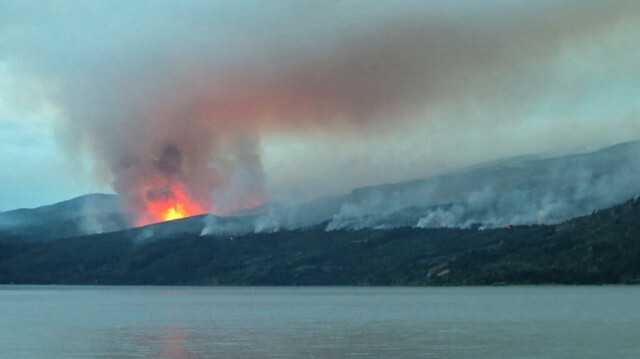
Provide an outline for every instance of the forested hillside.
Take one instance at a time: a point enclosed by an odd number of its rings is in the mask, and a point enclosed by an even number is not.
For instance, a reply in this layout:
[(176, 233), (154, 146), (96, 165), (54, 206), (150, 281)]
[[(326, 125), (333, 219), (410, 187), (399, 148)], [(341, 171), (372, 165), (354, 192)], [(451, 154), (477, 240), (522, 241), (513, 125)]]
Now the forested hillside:
[(465, 229), (442, 228), (436, 229), (402, 228), (391, 230), (345, 230), (325, 231), (323, 226), (301, 230), (231, 236), (176, 235), (167, 239), (142, 242), (128, 231), (63, 239), (44, 243), (0, 241), (0, 282), (22, 284), (144, 284), (179, 285), (466, 285), (562, 283), (569, 284), (640, 283), (640, 200), (636, 198), (620, 205), (553, 226), (515, 226), (486, 230), (476, 227)]

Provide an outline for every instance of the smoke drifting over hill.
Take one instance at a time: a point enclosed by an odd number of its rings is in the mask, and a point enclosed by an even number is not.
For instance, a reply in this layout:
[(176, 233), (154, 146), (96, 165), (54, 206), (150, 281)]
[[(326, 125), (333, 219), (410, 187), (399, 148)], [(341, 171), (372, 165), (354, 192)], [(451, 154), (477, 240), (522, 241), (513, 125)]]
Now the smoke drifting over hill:
[(435, 228), (441, 227), (458, 228), (492, 228), (513, 225), (554, 224), (623, 202), (640, 194), (640, 142), (631, 142), (584, 154), (542, 159), (514, 158), (499, 164), (487, 164), (476, 168), (417, 181), (356, 189), (347, 195), (327, 198), (301, 206), (286, 208), (270, 207), (257, 216), (227, 218), (209, 217), (201, 234), (263, 232), (273, 232), (317, 226), (321, 226), (326, 230), (392, 229), (402, 227)]
[[(71, 156), (92, 164), (101, 180), (109, 182), (142, 224), (208, 211), (223, 215), (260, 205), (293, 189), (317, 195), (338, 192), (363, 185), (405, 180), (514, 152), (523, 153), (551, 148), (555, 150), (638, 138), (637, 91), (620, 91), (626, 81), (638, 81), (637, 58), (640, 17), (636, 1), (449, 2), (400, 1), (388, 2), (349, 1), (300, 3), (285, 1), (236, 3), (188, 1), (31, 3), (6, 1), (0, 7), (1, 60), (16, 72), (34, 75), (50, 86), (47, 99), (59, 107), (58, 137)], [(332, 221), (335, 226), (361, 208), (345, 205)], [(438, 222), (439, 210), (421, 218), (422, 223)], [(307, 143), (317, 145), (296, 151), (288, 141)], [(493, 189), (489, 185), (473, 197), (479, 200)], [(583, 105), (595, 103), (601, 105), (596, 110)], [(440, 209), (455, 218), (457, 211)], [(602, 87), (602, 80), (617, 79)], [(567, 133), (582, 133), (573, 140)]]

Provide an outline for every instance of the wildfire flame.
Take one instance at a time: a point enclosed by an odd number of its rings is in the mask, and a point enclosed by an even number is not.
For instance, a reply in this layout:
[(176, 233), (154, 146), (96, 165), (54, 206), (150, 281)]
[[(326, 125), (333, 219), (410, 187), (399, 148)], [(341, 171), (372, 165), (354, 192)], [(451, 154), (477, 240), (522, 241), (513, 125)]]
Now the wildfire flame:
[(240, 194), (235, 193), (233, 203), (229, 201), (220, 201), (226, 204), (222, 207), (217, 206), (211, 190), (215, 187), (228, 189), (231, 184), (226, 182), (224, 177), (220, 176), (215, 186), (208, 182), (200, 177), (196, 176), (194, 181), (188, 166), (189, 162), (183, 159), (183, 152), (176, 145), (166, 145), (157, 159), (152, 158), (142, 181), (133, 181), (135, 190), (131, 197), (131, 206), (136, 216), (136, 225), (143, 226), (160, 222), (169, 221), (211, 212), (217, 215), (224, 215), (238, 210), (255, 207), (262, 204), (264, 200), (261, 186), (252, 186), (252, 180), (242, 185), (243, 189)]
[(167, 209), (162, 215), (163, 220), (167, 221), (169, 220), (173, 220), (183, 218), (189, 216), (189, 214), (184, 210), (184, 206), (180, 204), (176, 204), (176, 205)]
[(199, 204), (190, 198), (181, 184), (177, 184), (160, 190), (150, 191), (147, 197), (146, 207), (146, 214), (138, 219), (138, 225), (142, 226), (154, 223), (179, 219), (187, 217), (206, 213), (206, 210), (202, 208)]

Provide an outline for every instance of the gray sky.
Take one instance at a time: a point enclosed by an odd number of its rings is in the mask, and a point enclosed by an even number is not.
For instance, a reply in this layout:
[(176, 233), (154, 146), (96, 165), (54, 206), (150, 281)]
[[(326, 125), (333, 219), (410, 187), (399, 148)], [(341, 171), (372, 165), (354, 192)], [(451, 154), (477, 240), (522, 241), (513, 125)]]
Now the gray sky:
[[(640, 6), (636, 1), (278, 1), (0, 1), (0, 183), (0, 210), (41, 205), (94, 191), (116, 191), (131, 198), (132, 207), (152, 189), (179, 182), (187, 183), (191, 195), (202, 199), (201, 204), (221, 213), (268, 200), (306, 200), (320, 195), (346, 193), (354, 187), (426, 177), (483, 161), (532, 152), (561, 153), (586, 150), (640, 138)], [(176, 156), (176, 168), (166, 166)]]

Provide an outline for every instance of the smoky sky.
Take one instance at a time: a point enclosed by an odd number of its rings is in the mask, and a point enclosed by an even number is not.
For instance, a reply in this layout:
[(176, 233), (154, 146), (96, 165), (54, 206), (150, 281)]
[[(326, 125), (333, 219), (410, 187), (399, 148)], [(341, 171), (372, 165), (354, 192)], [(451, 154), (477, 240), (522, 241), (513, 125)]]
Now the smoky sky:
[(472, 163), (529, 152), (571, 151), (640, 138), (639, 99), (640, 8), (635, 1), (279, 1), (140, 1), (61, 1), (39, 2), (3, 1), (0, 5), (0, 59), (15, 74), (41, 82), (46, 90), (46, 100), (60, 111), (55, 120), (56, 137), (63, 151), (74, 161), (89, 163), (98, 179), (129, 199), (131, 206), (173, 180), (187, 183), (190, 194), (218, 214), (228, 213), (273, 199), (341, 193), (359, 186), (425, 177)]

